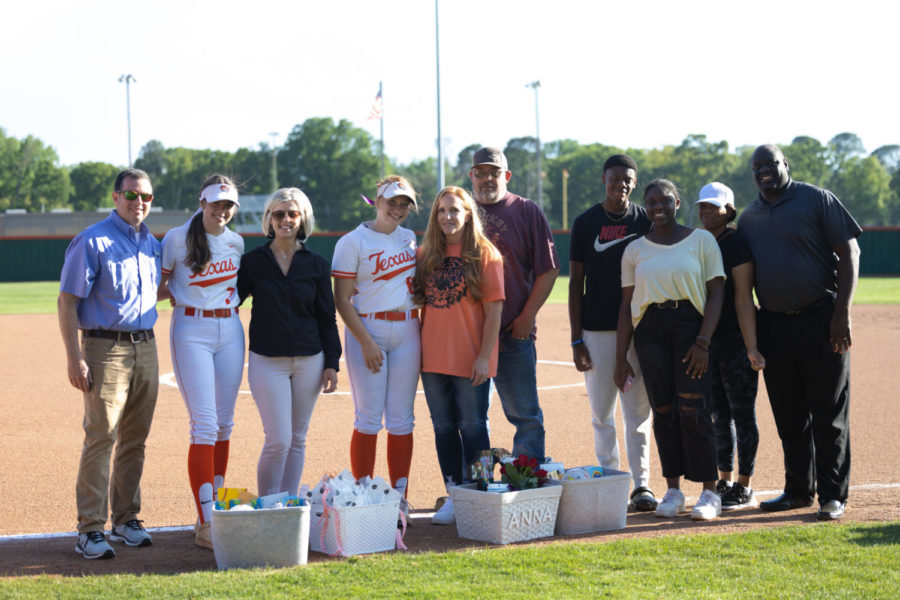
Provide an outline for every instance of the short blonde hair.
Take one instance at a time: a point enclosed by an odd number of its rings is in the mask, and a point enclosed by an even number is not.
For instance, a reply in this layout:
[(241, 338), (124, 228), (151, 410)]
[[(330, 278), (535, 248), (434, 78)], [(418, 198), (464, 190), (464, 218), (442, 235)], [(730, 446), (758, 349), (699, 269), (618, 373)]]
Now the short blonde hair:
[(274, 207), (284, 202), (292, 202), (296, 204), (301, 214), (297, 238), (301, 242), (305, 242), (312, 233), (314, 226), (314, 218), (312, 206), (308, 197), (299, 188), (282, 188), (275, 191), (265, 204), (262, 220), (262, 230), (265, 235), (269, 236), (274, 233), (272, 226), (272, 212)]

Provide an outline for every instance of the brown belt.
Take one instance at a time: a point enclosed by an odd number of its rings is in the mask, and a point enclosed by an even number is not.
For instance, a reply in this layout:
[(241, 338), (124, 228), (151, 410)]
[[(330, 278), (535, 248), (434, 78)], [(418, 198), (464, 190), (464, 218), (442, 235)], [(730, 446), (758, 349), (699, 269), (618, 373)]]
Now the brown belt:
[(360, 318), (368, 318), (380, 320), (395, 321), (404, 321), (410, 319), (414, 319), (418, 318), (419, 309), (412, 309), (414, 310), (404, 312), (394, 311), (388, 311), (372, 313), (360, 314)]
[(131, 332), (97, 329), (93, 330), (84, 330), (85, 335), (88, 337), (111, 339), (118, 341), (129, 341), (133, 343), (145, 342), (155, 337), (153, 329), (130, 331)]
[(222, 309), (202, 310), (191, 307), (185, 307), (183, 308), (185, 316), (193, 317), (194, 316), (199, 316), (207, 318), (227, 318), (238, 314), (238, 308), (232, 309), (226, 308)]

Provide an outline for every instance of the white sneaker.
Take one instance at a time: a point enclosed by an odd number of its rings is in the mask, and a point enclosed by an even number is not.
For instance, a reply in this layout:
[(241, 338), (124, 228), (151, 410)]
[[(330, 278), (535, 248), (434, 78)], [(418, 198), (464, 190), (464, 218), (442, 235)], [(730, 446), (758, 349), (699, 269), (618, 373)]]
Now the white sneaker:
[(449, 525), (455, 523), (455, 515), (452, 498), (448, 497), (441, 507), (432, 517), (432, 524), (441, 525)]
[(694, 520), (711, 520), (717, 517), (721, 514), (721, 498), (716, 492), (704, 489), (692, 510), (691, 517)]
[(655, 512), (657, 517), (675, 517), (679, 513), (685, 511), (685, 498), (683, 493), (678, 488), (669, 488), (662, 500), (658, 505)]

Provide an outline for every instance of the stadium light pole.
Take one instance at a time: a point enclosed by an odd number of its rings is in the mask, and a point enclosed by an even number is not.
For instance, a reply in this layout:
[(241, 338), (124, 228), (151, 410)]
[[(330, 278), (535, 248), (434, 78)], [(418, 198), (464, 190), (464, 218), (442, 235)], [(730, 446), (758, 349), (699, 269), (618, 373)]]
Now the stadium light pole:
[(541, 86), (540, 81), (537, 80), (525, 85), (526, 87), (533, 88), (535, 95), (536, 134), (537, 146), (537, 155), (536, 159), (537, 173), (538, 199), (538, 204), (543, 212), (542, 172), (541, 174), (541, 145), (539, 127), (539, 116), (538, 91)]
[(118, 81), (121, 83), (125, 82), (126, 88), (126, 101), (127, 123), (128, 145), (128, 162), (129, 168), (133, 166), (132, 157), (131, 125), (130, 108), (130, 84), (137, 81), (131, 74), (124, 74), (119, 77)]
[(271, 140), (272, 156), (272, 169), (271, 173), (272, 183), (272, 190), (273, 194), (278, 188), (277, 177), (277, 153), (278, 151), (276, 139), (279, 134), (276, 132), (270, 132), (269, 135)]
[(436, 193), (443, 189), (445, 180), (443, 150), (443, 140), (441, 130), (440, 85), (440, 56), (439, 33), (439, 0), (435, 0), (435, 32), (436, 54), (436, 86), (437, 108), (437, 157), (438, 161), (437, 174), (437, 188)]

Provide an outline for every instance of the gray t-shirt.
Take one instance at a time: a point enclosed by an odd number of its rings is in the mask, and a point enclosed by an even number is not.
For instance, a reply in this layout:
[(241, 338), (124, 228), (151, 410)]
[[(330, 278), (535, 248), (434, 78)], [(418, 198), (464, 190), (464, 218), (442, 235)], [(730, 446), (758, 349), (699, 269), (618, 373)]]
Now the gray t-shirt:
[(763, 309), (775, 312), (783, 312), (803, 309), (829, 295), (834, 296), (837, 291), (837, 257), (833, 250), (859, 235), (863, 231), (836, 196), (829, 191), (808, 184), (791, 181), (777, 202), (768, 205), (759, 195), (742, 213), (739, 220), (739, 229), (747, 239), (754, 257), (756, 293)]

